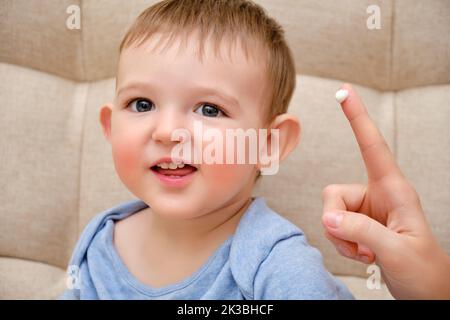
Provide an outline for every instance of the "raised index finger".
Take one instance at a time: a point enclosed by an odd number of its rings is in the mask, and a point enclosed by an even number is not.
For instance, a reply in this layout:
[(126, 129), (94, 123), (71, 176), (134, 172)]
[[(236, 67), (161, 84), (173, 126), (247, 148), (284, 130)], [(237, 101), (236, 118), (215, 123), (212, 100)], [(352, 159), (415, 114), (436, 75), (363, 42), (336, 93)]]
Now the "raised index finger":
[(348, 90), (348, 96), (341, 104), (344, 113), (349, 121), (359, 146), (366, 168), (369, 180), (376, 181), (388, 175), (401, 175), (401, 172), (384, 138), (370, 117), (361, 99), (349, 84), (344, 84), (341, 89)]

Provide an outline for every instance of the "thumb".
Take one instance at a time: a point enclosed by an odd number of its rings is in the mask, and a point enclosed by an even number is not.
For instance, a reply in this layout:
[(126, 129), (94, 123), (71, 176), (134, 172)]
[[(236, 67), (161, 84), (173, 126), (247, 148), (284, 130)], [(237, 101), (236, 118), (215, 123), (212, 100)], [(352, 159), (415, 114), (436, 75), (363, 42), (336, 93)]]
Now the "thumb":
[(380, 258), (386, 250), (393, 242), (395, 234), (386, 227), (377, 221), (363, 214), (346, 211), (332, 211), (324, 213), (323, 217), (323, 222), (328, 232), (336, 238), (364, 245), (374, 252), (376, 256)]

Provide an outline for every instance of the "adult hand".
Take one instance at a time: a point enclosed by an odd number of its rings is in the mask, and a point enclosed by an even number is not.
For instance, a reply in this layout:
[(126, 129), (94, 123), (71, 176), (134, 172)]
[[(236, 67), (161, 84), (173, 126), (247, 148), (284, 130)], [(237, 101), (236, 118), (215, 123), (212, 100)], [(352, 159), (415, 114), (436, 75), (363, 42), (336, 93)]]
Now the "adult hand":
[[(450, 258), (438, 244), (431, 231), (422, 208), (418, 194), (402, 173), (379, 130), (370, 118), (366, 109), (359, 97), (349, 84), (344, 84), (341, 90), (347, 90), (348, 96), (341, 104), (343, 111), (349, 122), (356, 138), (366, 167), (368, 181), (366, 185), (359, 184), (329, 185), (323, 191), (323, 215), (322, 220), (327, 238), (333, 243), (341, 255), (366, 263), (376, 262), (390, 291), (395, 298), (404, 299), (450, 299)], [(345, 91), (341, 91), (345, 96)]]

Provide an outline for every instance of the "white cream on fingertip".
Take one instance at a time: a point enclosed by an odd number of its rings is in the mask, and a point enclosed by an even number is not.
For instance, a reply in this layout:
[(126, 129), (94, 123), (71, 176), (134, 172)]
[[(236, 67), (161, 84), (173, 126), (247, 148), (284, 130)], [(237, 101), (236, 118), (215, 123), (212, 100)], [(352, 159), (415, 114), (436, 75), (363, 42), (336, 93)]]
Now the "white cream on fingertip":
[(341, 103), (347, 98), (349, 94), (348, 90), (342, 89), (341, 89), (336, 92), (335, 97), (338, 102)]

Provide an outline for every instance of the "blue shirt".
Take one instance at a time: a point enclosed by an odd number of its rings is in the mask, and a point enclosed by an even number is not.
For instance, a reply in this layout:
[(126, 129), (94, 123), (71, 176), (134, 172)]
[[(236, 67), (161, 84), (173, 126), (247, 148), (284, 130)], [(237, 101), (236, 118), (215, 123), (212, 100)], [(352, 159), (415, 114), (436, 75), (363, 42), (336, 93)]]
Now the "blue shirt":
[(59, 298), (64, 299), (242, 299), (352, 299), (353, 297), (346, 287), (324, 268), (320, 252), (308, 244), (304, 234), (298, 227), (270, 209), (262, 198), (255, 198), (243, 215), (234, 234), (229, 236), (198, 270), (180, 282), (163, 287), (152, 287), (141, 282), (131, 274), (119, 256), (113, 244), (114, 221), (123, 219), (149, 206), (140, 200), (128, 201), (95, 216), (86, 227), (77, 243), (68, 268), (69, 277), (67, 283), (68, 287)]

